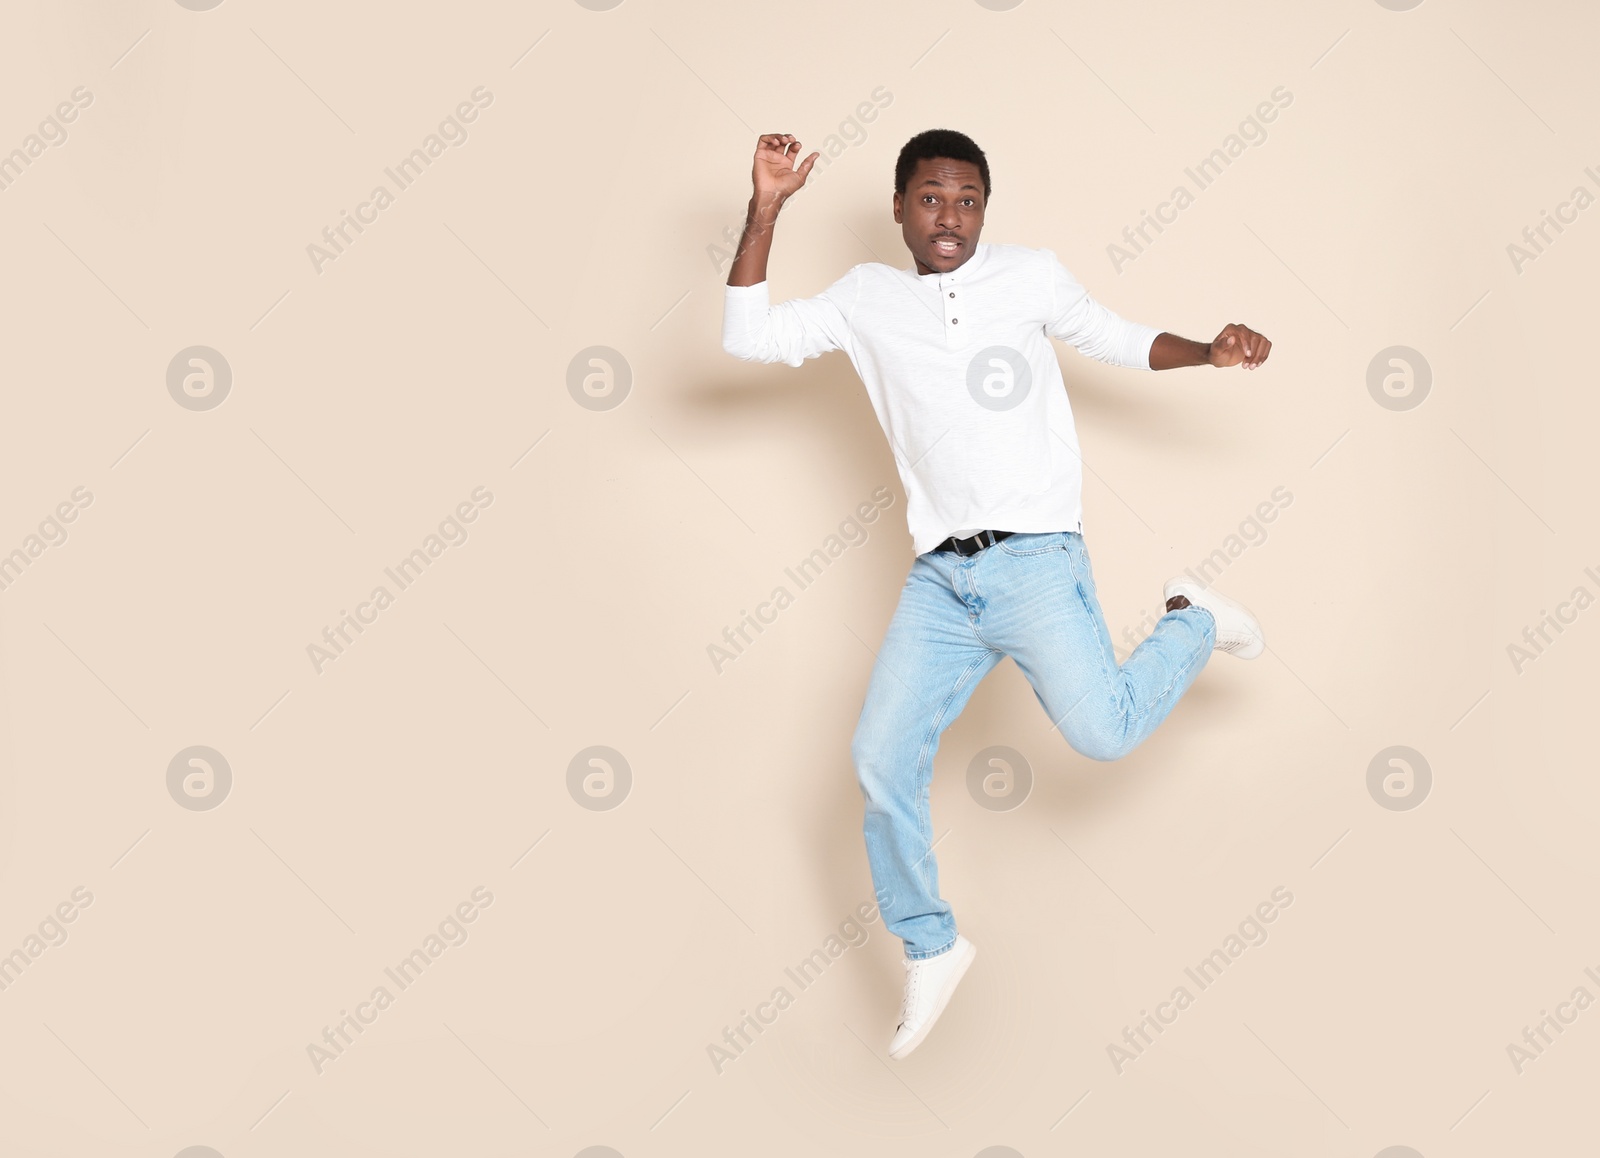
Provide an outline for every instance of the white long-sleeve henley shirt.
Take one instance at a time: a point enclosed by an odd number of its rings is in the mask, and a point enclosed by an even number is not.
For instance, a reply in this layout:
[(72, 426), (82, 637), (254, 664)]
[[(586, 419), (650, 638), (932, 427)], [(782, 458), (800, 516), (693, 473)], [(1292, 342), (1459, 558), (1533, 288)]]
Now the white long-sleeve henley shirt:
[(770, 304), (768, 283), (726, 287), (722, 340), (725, 351), (741, 359), (794, 366), (834, 349), (844, 349), (864, 384), (893, 454), (907, 499), (906, 517), (916, 555), (926, 552), (953, 533), (964, 537), (984, 528), (1021, 532), (1082, 531), (1082, 477), (1077, 436), (1060, 368), (1047, 336), (1067, 341), (1088, 357), (1123, 367), (1149, 369), (1149, 350), (1159, 330), (1123, 319), (1095, 301), (1049, 249), (979, 242), (970, 258), (954, 271), (924, 274), (875, 262), (856, 265), (818, 296)]

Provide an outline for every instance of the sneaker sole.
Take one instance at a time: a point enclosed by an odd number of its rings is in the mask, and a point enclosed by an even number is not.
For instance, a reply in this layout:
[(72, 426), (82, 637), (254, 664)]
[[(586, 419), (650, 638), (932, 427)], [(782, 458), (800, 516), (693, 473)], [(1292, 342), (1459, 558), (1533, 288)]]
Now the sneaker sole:
[(1232, 610), (1247, 624), (1253, 639), (1250, 643), (1237, 650), (1223, 649), (1225, 653), (1244, 660), (1257, 658), (1265, 650), (1264, 635), (1255, 617), (1239, 603), (1212, 591), (1213, 597), (1230, 605)]
[(925, 1039), (944, 1011), (958, 985), (971, 965), (976, 955), (976, 947), (968, 941), (963, 954), (964, 959), (956, 961), (956, 968), (942, 988), (928, 1018), (908, 1042), (896, 1051), (891, 1051), (889, 1056), (897, 1060), (902, 1059), (914, 1050)]
[(1248, 660), (1256, 658), (1263, 653), (1265, 646), (1259, 627), (1252, 624), (1255, 634), (1255, 638), (1252, 642), (1237, 650), (1223, 649), (1218, 649), (1239, 659)]

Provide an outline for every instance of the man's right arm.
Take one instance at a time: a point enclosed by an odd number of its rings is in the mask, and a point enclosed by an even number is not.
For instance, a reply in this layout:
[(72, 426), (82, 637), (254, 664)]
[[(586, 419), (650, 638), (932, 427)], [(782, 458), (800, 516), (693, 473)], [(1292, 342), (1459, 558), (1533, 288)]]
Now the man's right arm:
[(800, 189), (818, 154), (813, 152), (797, 169), (792, 166), (800, 144), (789, 134), (762, 135), (758, 143), (753, 172), (754, 191), (748, 207), (746, 224), (725, 290), (722, 344), (726, 352), (742, 359), (768, 363), (781, 361), (797, 368), (806, 359), (845, 346), (849, 332), (848, 316), (860, 288), (855, 268), (817, 297), (770, 304), (767, 281), (767, 265), (777, 216), (789, 196)]
[(753, 286), (767, 279), (767, 266), (775, 223), (783, 205), (791, 195), (803, 186), (819, 154), (815, 151), (797, 168), (793, 168), (792, 148), (797, 158), (800, 142), (790, 134), (767, 134), (759, 138), (752, 169), (753, 192), (747, 211), (747, 219), (727, 284), (731, 286)]

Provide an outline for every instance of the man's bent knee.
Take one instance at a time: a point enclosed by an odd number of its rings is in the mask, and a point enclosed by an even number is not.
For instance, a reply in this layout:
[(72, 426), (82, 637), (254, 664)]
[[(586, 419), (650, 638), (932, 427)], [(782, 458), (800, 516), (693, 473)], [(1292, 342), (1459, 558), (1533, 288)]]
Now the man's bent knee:
[(1080, 732), (1065, 737), (1072, 748), (1080, 754), (1097, 761), (1108, 762), (1117, 760), (1131, 753), (1143, 739), (1130, 731), (1115, 733), (1109, 730), (1100, 730), (1093, 732)]

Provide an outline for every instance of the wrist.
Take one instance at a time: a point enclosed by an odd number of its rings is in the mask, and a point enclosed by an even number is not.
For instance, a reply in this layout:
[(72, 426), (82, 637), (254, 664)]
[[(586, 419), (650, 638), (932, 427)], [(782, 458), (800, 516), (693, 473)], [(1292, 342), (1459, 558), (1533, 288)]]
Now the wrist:
[(753, 193), (747, 208), (747, 219), (770, 221), (776, 218), (787, 198), (781, 193), (774, 191), (764, 192), (758, 191)]

